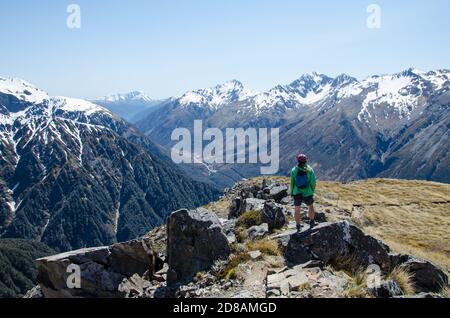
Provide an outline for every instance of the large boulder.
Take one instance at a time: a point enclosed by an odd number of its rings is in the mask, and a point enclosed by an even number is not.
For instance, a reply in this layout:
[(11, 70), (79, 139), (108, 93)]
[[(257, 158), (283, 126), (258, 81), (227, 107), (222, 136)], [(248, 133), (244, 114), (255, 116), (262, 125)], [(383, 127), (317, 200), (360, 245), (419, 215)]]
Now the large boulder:
[[(37, 278), (43, 295), (47, 298), (97, 297), (104, 298), (112, 298), (123, 297), (127, 294), (119, 288), (121, 283), (135, 274), (143, 275), (147, 274), (152, 275), (154, 271), (154, 256), (150, 240), (145, 238), (135, 240), (106, 247), (99, 247), (82, 249), (39, 259), (37, 261), (38, 273)], [(76, 284), (79, 277), (80, 285)]]
[(241, 208), (241, 214), (251, 211), (262, 211), (264, 208), (265, 200), (253, 198), (249, 198), (245, 200), (243, 205)]
[(440, 269), (435, 265), (430, 262), (410, 255), (400, 254), (390, 254), (392, 267), (399, 267), (407, 270), (412, 276), (415, 287), (418, 292), (439, 292), (442, 288), (448, 284), (448, 278), (444, 271)]
[(285, 224), (286, 223), (286, 219), (284, 211), (284, 207), (278, 204), (273, 201), (267, 201), (264, 203), (264, 207), (263, 212), (261, 216), (262, 218), (262, 222), (267, 223), (269, 228), (269, 231), (273, 231), (274, 229), (278, 229), (282, 228)]
[(286, 185), (276, 185), (272, 187), (269, 192), (269, 197), (277, 202), (280, 202), (283, 198), (287, 197), (288, 193), (288, 186)]
[(389, 271), (390, 265), (389, 248), (380, 241), (370, 236), (366, 235), (357, 227), (351, 224), (347, 221), (342, 221), (335, 223), (323, 223), (314, 228), (311, 231), (292, 234), (286, 247), (285, 252), (285, 257), (288, 263), (293, 264), (301, 264), (313, 260), (319, 260), (327, 264), (332, 264), (338, 267), (354, 270), (362, 267), (364, 268), (372, 264), (377, 264), (385, 272)]
[(224, 260), (228, 258), (230, 253), (230, 247), (226, 236), (223, 232), (219, 219), (215, 214), (205, 209), (200, 208), (195, 210), (189, 210), (183, 209), (172, 213), (167, 220), (167, 255), (169, 268), (167, 276), (168, 284), (171, 285), (188, 281), (197, 273), (208, 269), (218, 260)]

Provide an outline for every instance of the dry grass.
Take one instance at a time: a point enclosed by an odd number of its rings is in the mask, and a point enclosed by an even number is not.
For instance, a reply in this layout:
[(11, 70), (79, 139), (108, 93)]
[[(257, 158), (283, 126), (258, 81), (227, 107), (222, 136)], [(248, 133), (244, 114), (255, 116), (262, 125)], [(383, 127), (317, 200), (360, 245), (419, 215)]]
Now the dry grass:
[(406, 270), (402, 268), (396, 267), (387, 275), (386, 279), (395, 281), (401, 289), (404, 295), (411, 295), (415, 293), (414, 283), (413, 283), (412, 279), (412, 275)]
[(350, 298), (366, 298), (371, 297), (371, 296), (368, 290), (366, 282), (367, 282), (367, 277), (366, 273), (362, 271), (359, 271), (352, 275), (347, 285), (346, 289), (344, 293), (345, 297)]
[(249, 228), (256, 225), (260, 225), (262, 224), (261, 213), (260, 211), (253, 210), (244, 213), (239, 217), (237, 221), (236, 226), (239, 227)]
[(220, 217), (224, 218), (228, 218), (228, 217), (230, 202), (227, 198), (221, 198), (220, 200), (213, 202), (209, 203), (203, 207), (205, 208), (212, 211), (218, 215)]
[(247, 243), (247, 246), (248, 250), (253, 251), (259, 250), (262, 254), (274, 256), (278, 256), (283, 254), (282, 253), (277, 242), (273, 240), (261, 240), (257, 241), (252, 241)]
[(250, 260), (250, 257), (247, 252), (243, 252), (233, 256), (232, 257), (225, 267), (220, 270), (216, 275), (219, 279), (233, 279), (237, 277), (237, 267), (241, 264), (245, 263)]
[[(353, 182), (344, 184), (336, 182), (318, 182), (316, 202), (324, 208), (330, 211), (336, 210), (345, 211), (347, 216), (332, 214), (332, 220), (350, 218), (361, 227), (367, 233), (385, 241), (394, 251), (412, 254), (430, 260), (445, 269), (450, 267), (450, 206), (450, 185), (433, 182), (386, 179), (369, 179), (369, 180)], [(289, 183), (288, 178), (276, 177), (277, 182)], [(259, 183), (263, 178), (256, 178)]]
[(440, 293), (443, 297), (448, 298), (450, 298), (450, 288), (446, 286), (446, 287), (443, 288)]

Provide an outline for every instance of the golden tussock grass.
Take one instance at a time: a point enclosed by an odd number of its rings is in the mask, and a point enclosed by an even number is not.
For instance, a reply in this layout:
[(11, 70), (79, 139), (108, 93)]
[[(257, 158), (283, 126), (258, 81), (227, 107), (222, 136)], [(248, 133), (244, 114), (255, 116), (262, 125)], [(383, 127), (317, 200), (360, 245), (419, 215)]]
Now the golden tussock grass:
[(282, 253), (277, 242), (273, 240), (261, 240), (257, 241), (251, 241), (247, 243), (247, 246), (248, 250), (253, 251), (259, 250), (262, 254), (274, 256), (278, 256), (283, 254)]
[(398, 285), (401, 289), (404, 295), (412, 295), (415, 293), (415, 289), (414, 284), (412, 280), (412, 276), (407, 270), (402, 268), (396, 267), (387, 275), (386, 279), (388, 280), (392, 280), (398, 284)]
[(249, 228), (256, 225), (261, 225), (262, 223), (261, 212), (259, 211), (253, 210), (244, 213), (239, 217), (237, 221), (236, 226), (239, 227)]
[[(445, 269), (450, 267), (450, 205), (450, 185), (441, 183), (424, 181), (387, 179), (371, 179), (347, 183), (331, 182), (319, 182), (316, 191), (316, 202), (332, 212), (334, 208), (346, 212), (348, 216), (367, 233), (385, 241), (394, 251), (412, 254), (430, 260)], [(289, 183), (288, 178), (277, 178), (279, 182)], [(336, 220), (343, 216), (331, 215), (331, 220)]]

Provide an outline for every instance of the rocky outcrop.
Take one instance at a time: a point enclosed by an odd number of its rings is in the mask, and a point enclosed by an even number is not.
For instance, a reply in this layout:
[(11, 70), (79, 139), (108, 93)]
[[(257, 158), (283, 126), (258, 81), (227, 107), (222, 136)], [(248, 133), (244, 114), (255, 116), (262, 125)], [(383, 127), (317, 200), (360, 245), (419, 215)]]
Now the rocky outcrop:
[(431, 262), (408, 255), (396, 254), (391, 254), (392, 267), (399, 267), (405, 269), (412, 275), (416, 290), (420, 292), (439, 292), (442, 288), (448, 284), (448, 277), (443, 271), (433, 264)]
[(238, 218), (242, 213), (253, 210), (263, 210), (265, 201), (269, 201), (272, 200), (278, 203), (288, 204), (290, 201), (288, 197), (288, 186), (284, 184), (271, 182), (264, 180), (261, 184), (255, 184), (251, 185), (239, 183), (232, 189), (226, 191), (226, 193), (233, 193), (233, 198), (229, 207), (229, 218)]
[(168, 284), (170, 285), (183, 282), (192, 278), (196, 273), (210, 268), (216, 260), (226, 260), (230, 253), (230, 249), (227, 237), (223, 232), (219, 219), (215, 214), (205, 209), (201, 209), (194, 210), (180, 210), (172, 213), (167, 220), (167, 255), (169, 268), (167, 276)]
[(346, 221), (334, 223), (323, 223), (318, 226), (309, 232), (296, 233), (291, 235), (285, 251), (285, 256), (288, 263), (293, 264), (301, 264), (313, 260), (319, 260), (327, 264), (332, 264), (338, 266), (346, 267), (350, 269), (361, 267), (365, 268), (371, 264), (378, 264), (382, 270), (386, 272), (390, 269), (389, 249), (386, 245), (372, 237), (364, 234), (360, 229)]
[(43, 258), (37, 260), (38, 270), (38, 280), (42, 294), (47, 298), (97, 297), (106, 298), (125, 297), (127, 291), (121, 289), (121, 284), (134, 275), (152, 275), (154, 271), (154, 257), (151, 244), (149, 239), (143, 238), (106, 247), (88, 248)]
[(267, 223), (270, 231), (272, 232), (274, 229), (278, 229), (282, 228), (285, 224), (286, 222), (285, 211), (283, 207), (283, 206), (278, 204), (273, 201), (266, 201), (264, 204), (264, 208), (261, 216), (262, 222)]

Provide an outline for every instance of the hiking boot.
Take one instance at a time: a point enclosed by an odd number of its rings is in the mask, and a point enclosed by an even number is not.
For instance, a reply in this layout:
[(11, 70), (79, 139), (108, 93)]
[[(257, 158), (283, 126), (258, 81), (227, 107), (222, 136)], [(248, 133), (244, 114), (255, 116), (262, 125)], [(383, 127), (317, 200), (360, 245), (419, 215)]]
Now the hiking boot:
[(301, 232), (302, 226), (301, 224), (297, 224), (296, 226), (297, 232)]
[(315, 226), (316, 225), (315, 220), (310, 220), (309, 225), (310, 223), (310, 229), (313, 229)]

